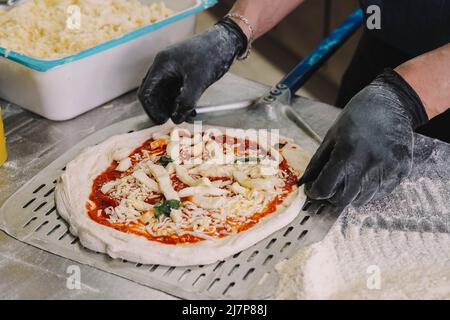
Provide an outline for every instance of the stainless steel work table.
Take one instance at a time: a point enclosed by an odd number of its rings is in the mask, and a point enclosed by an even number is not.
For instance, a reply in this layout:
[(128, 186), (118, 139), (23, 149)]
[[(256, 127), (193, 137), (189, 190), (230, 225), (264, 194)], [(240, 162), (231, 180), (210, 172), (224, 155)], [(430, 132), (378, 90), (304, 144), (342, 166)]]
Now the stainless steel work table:
[[(3, 114), (8, 147), (8, 162), (0, 168), (0, 206), (17, 190), (50, 163), (84, 138), (101, 129), (123, 120), (143, 114), (143, 110), (135, 98), (135, 93), (131, 93), (70, 121), (62, 122), (51, 122), (11, 104), (3, 103)], [(161, 292), (88, 266), (80, 265), (82, 288), (73, 290), (67, 289), (68, 266), (79, 265), (72, 261), (41, 250), (20, 242), (0, 231), (0, 299), (174, 299), (174, 297)], [(256, 98), (265, 93), (267, 87), (263, 85), (229, 74), (205, 92), (200, 102), (203, 106), (222, 104)], [(296, 96), (292, 105), (317, 133), (323, 136), (339, 113), (339, 109), (328, 105)]]

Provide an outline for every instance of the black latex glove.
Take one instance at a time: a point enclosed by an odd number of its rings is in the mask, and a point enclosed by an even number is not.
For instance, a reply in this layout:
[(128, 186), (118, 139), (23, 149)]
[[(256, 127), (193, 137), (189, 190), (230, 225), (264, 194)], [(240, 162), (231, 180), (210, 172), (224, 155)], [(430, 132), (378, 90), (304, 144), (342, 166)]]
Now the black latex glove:
[(404, 177), (408, 176), (412, 168), (414, 139), (413, 134), (414, 129), (426, 123), (428, 119), (421, 101), (417, 94), (403, 78), (394, 71), (389, 69), (382, 74), (368, 86), (355, 96), (347, 105), (338, 119), (327, 134), (322, 144), (310, 162), (300, 182), (305, 184), (305, 191), (310, 198), (318, 200), (326, 200), (337, 207), (344, 207), (351, 203), (357, 207), (370, 201), (391, 193)]
[(226, 18), (204, 33), (178, 44), (172, 46), (160, 52), (156, 57), (138, 92), (138, 97), (148, 115), (159, 124), (166, 122), (170, 117), (177, 124), (184, 122), (193, 112), (198, 101), (205, 90), (212, 84), (223, 76), (228, 70), (237, 57), (247, 49), (247, 38), (238, 25), (230, 19)]

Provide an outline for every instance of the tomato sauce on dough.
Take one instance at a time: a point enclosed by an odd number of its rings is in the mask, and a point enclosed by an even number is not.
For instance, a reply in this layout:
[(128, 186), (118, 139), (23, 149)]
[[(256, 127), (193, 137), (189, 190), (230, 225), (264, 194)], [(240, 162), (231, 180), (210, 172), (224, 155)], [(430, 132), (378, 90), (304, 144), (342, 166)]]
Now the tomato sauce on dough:
[[(151, 241), (155, 241), (163, 244), (172, 245), (194, 244), (206, 239), (189, 234), (177, 235), (179, 234), (170, 234), (162, 236), (153, 236), (146, 231), (144, 224), (137, 222), (132, 222), (127, 224), (121, 223), (114, 223), (108, 220), (109, 216), (105, 212), (106, 208), (118, 206), (120, 201), (102, 192), (101, 189), (105, 183), (119, 179), (129, 173), (115, 170), (119, 162), (113, 161), (108, 168), (94, 179), (91, 192), (86, 207), (89, 218), (100, 224), (125, 233), (133, 234), (144, 237)], [(227, 218), (227, 223), (238, 233), (249, 229), (258, 223), (265, 217), (275, 212), (283, 202), (295, 189), (297, 184), (298, 178), (290, 169), (285, 158), (279, 165), (279, 169), (285, 172), (283, 180), (285, 184), (283, 188), (286, 192), (275, 197), (267, 206), (263, 211), (255, 213), (244, 223), (235, 221), (231, 218)], [(146, 153), (153, 155), (163, 155), (166, 151), (166, 145), (155, 143), (155, 140), (149, 139), (143, 143), (140, 147), (134, 150), (129, 156), (132, 160), (133, 165), (139, 161), (137, 156), (142, 156)], [(177, 192), (187, 187), (189, 187), (179, 180), (176, 175), (172, 175), (171, 178), (173, 187)], [(161, 193), (156, 197), (153, 193), (151, 198), (144, 201), (153, 205), (165, 199)], [(220, 233), (220, 228), (217, 228), (218, 234), (214, 235), (217, 238), (222, 238), (228, 236)], [(229, 178), (219, 177), (215, 177), (210, 180), (226, 180)], [(245, 148), (255, 148), (246, 141)], [(190, 197), (180, 199), (182, 204), (185, 201), (189, 201)], [(236, 138), (232, 142), (237, 143)]]

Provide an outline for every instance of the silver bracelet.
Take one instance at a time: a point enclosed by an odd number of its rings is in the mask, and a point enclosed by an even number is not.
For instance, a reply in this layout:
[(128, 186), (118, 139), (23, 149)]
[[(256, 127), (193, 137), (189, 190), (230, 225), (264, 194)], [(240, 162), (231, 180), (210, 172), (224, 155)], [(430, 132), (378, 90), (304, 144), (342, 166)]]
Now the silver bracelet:
[(252, 48), (252, 43), (254, 39), (254, 28), (247, 18), (239, 14), (235, 13), (230, 13), (225, 16), (225, 18), (235, 18), (241, 21), (247, 26), (250, 31), (250, 35), (248, 41), (248, 45), (245, 53), (236, 59), (241, 61), (245, 60), (250, 56)]

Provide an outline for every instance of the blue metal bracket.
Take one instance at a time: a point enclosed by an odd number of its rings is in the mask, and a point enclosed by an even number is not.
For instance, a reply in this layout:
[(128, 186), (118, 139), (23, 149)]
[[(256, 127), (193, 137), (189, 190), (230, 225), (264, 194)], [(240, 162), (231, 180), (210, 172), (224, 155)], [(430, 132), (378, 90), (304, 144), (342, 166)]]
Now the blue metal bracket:
[(304, 85), (317, 70), (335, 53), (358, 28), (362, 25), (364, 16), (362, 10), (359, 9), (354, 12), (336, 29), (326, 38), (322, 41), (320, 45), (316, 48), (306, 57), (287, 75), (280, 81), (275, 90), (283, 90), (290, 89), (291, 93), (293, 94)]

